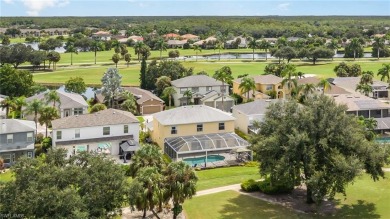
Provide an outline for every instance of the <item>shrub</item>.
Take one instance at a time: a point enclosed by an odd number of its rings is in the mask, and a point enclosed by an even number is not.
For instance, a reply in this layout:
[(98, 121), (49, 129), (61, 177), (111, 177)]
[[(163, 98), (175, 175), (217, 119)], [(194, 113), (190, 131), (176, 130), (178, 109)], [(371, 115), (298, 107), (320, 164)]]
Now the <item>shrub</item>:
[(43, 139), (42, 142), (42, 148), (43, 152), (47, 153), (45, 152), (49, 151), (47, 150), (52, 147), (52, 139), (51, 137), (47, 137)]
[(266, 194), (271, 194), (269, 195), (276, 194), (281, 194), (290, 193), (294, 188), (294, 186), (288, 183), (282, 182), (274, 182), (271, 186), (271, 182), (270, 178), (267, 178), (263, 181), (261, 181), (257, 184), (260, 191)]
[(131, 176), (130, 169), (130, 165), (120, 165), (120, 166), (122, 170), (125, 174), (125, 176)]
[(259, 166), (259, 162), (255, 161), (249, 161), (245, 163), (245, 167), (258, 167)]
[(166, 154), (163, 154), (163, 159), (166, 164), (172, 163), (172, 159)]
[(244, 181), (241, 185), (241, 187), (244, 191), (249, 192), (259, 191), (259, 189), (258, 182), (254, 181), (256, 180), (251, 179)]
[(44, 136), (42, 133), (38, 133), (36, 136), (35, 144), (41, 144), (43, 140)]

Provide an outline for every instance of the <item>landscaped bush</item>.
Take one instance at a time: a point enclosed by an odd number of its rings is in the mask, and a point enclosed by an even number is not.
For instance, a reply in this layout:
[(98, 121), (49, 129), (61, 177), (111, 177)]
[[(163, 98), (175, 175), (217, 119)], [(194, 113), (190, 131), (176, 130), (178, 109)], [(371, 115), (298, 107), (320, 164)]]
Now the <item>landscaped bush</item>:
[(245, 163), (245, 167), (258, 167), (259, 166), (259, 162), (255, 161), (249, 161)]
[(168, 164), (172, 162), (172, 160), (167, 154), (163, 154), (163, 159), (166, 164)]
[(45, 136), (41, 133), (38, 133), (36, 136), (35, 144), (41, 144), (44, 137)]
[(281, 194), (290, 193), (294, 188), (294, 186), (287, 183), (279, 183), (277, 182), (272, 184), (272, 187), (270, 178), (266, 178), (264, 181), (260, 181), (257, 185), (260, 191), (266, 194), (271, 194), (269, 195), (276, 194)]
[(244, 191), (249, 192), (259, 191), (259, 182), (256, 181), (252, 179), (251, 179), (244, 181), (241, 185), (241, 187)]
[(125, 176), (131, 176), (130, 171), (130, 166), (128, 165), (120, 165), (121, 168), (125, 174)]

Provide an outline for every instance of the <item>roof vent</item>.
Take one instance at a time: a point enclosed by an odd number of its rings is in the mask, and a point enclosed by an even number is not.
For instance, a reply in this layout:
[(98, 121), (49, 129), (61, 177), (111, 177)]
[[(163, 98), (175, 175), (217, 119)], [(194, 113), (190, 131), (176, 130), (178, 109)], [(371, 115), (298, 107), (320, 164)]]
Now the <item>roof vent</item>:
[(264, 100), (267, 102), (271, 102), (271, 100), (269, 99)]
[(113, 115), (114, 114), (117, 112), (113, 111)]

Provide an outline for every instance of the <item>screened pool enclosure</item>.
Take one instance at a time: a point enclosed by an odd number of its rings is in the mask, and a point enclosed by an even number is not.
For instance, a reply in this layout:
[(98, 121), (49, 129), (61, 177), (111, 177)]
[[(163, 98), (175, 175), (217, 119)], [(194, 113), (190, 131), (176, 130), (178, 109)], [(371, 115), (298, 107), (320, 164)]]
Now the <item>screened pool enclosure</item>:
[(217, 134), (211, 134), (201, 135), (187, 136), (166, 138), (164, 142), (164, 150), (166, 154), (170, 156), (173, 160), (177, 160), (178, 158), (191, 157), (212, 154), (226, 153), (230, 153), (234, 149), (241, 148), (245, 148), (249, 146), (249, 143), (234, 133), (221, 133)]

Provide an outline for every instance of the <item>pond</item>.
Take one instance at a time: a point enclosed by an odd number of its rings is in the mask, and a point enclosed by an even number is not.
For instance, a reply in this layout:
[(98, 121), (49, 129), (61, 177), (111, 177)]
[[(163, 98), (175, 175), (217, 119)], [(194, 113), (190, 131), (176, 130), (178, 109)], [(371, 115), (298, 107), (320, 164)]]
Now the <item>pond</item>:
[[(87, 99), (94, 98), (95, 96), (95, 91), (98, 89), (94, 87), (87, 87), (86, 92), (85, 91), (82, 95), (86, 97)], [(63, 85), (59, 86), (60, 87), (56, 86), (45, 86), (49, 88), (47, 89), (56, 89), (60, 91), (64, 91), (65, 93), (65, 86)]]

